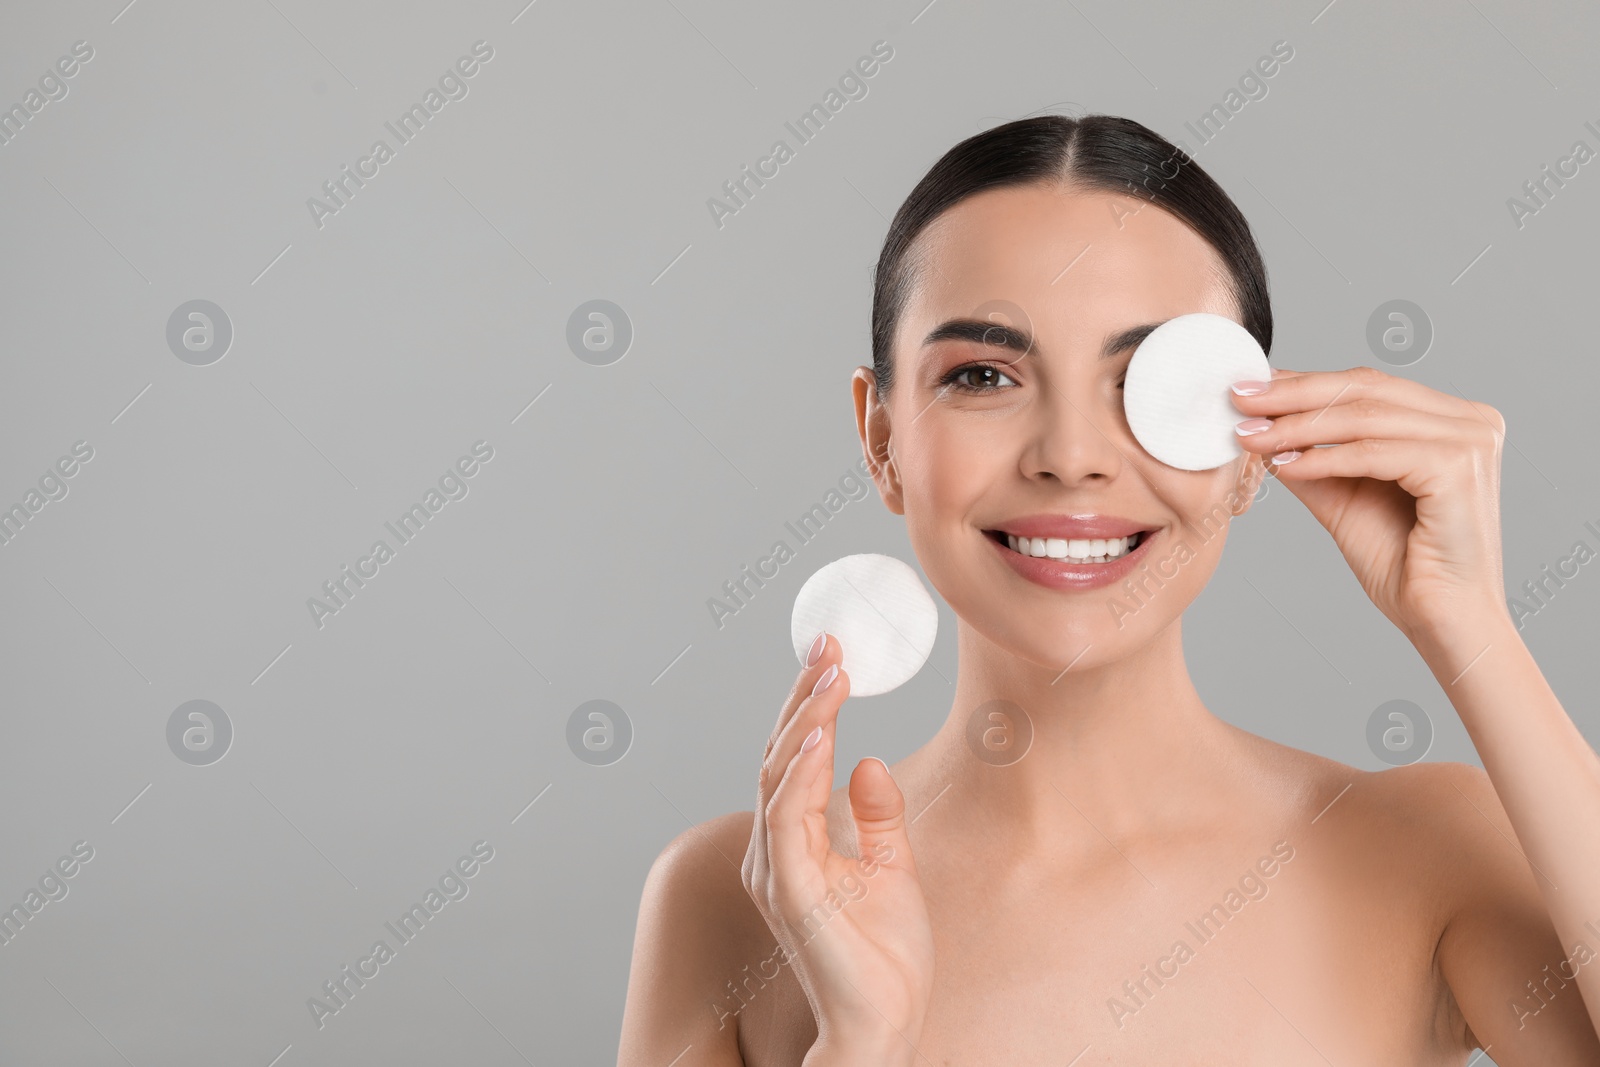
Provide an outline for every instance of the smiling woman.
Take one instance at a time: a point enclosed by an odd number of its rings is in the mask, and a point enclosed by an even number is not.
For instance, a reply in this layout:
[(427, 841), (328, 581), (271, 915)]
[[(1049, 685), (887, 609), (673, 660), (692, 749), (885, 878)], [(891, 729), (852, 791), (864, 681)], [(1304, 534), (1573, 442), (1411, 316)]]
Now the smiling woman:
[[(1165, 139), (1130, 119), (1097, 115), (1019, 119), (956, 144), (915, 187), (892, 220), (875, 273), (871, 365), (851, 380), (859, 439), (882, 501), (901, 517), (923, 572), (957, 615), (959, 672), (944, 725), (894, 768), (865, 758), (833, 789), (834, 731), (851, 686), (838, 637), (819, 633), (779, 715), (757, 773), (757, 807), (691, 828), (665, 847), (644, 884), (618, 1063), (626, 1065), (1064, 1063), (1462, 1063), (1487, 1046), (1499, 1065), (1600, 1064), (1600, 967), (1564, 971), (1584, 994), (1550, 997), (1530, 1023), (1526, 983), (1574, 956), (1600, 906), (1600, 762), (1553, 696), (1506, 611), (1500, 571), (1498, 481), (1502, 421), (1495, 409), (1362, 367), (1231, 383), (1241, 425), (1237, 456), (1209, 470), (1177, 469), (1148, 454), (1128, 426), (1121, 385), (1134, 351), (1162, 322), (1199, 312), (1231, 319), (1270, 353), (1273, 329), (1265, 269), (1246, 220), (1214, 181)], [(1217, 568), (1231, 519), (1249, 508), (1268, 467), (1327, 530), (1363, 589), (1439, 679), (1486, 765), (1418, 764), (1371, 773), (1244, 732), (1204, 705), (1185, 666), (1181, 620)], [(1107, 588), (1141, 560), (1159, 562), (1134, 611), (1106, 612)], [(868, 889), (808, 938), (803, 919), (860, 877), (865, 856), (875, 864)], [(1240, 874), (1268, 852), (1281, 857), (1270, 896), (1232, 893)], [(1175, 954), (1194, 961), (1178, 981), (1145, 984), (1145, 966)], [(1026, 734), (1022, 755), (997, 761), (971, 739)], [(1191, 921), (1209, 913), (1228, 931), (1176, 949)], [(1184, 162), (1153, 188), (1144, 176), (1176, 157)], [(778, 946), (787, 967), (752, 973)], [(1296, 693), (1268, 694), (1292, 716)]]

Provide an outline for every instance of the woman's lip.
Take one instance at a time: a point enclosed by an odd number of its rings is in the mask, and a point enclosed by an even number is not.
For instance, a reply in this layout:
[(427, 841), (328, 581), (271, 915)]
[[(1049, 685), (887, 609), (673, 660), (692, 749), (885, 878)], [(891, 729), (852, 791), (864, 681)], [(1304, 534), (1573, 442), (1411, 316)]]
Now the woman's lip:
[(1123, 580), (1146, 559), (1148, 546), (1161, 535), (1162, 529), (1144, 532), (1137, 546), (1131, 551), (1113, 561), (1101, 564), (1074, 564), (1043, 557), (1024, 556), (985, 532), (984, 539), (993, 545), (1007, 564), (1022, 577), (1051, 589), (1076, 591), (1101, 588)]

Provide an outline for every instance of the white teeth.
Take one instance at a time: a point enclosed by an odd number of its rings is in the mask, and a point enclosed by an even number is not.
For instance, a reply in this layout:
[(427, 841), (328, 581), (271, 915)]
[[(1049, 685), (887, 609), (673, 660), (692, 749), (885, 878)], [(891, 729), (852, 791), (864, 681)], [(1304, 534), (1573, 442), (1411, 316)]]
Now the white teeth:
[(1006, 534), (1006, 541), (1009, 547), (1021, 554), (1043, 558), (1050, 558), (1071, 563), (1105, 563), (1127, 553), (1138, 544), (1139, 534), (1121, 538), (1099, 539), (1028, 538)]

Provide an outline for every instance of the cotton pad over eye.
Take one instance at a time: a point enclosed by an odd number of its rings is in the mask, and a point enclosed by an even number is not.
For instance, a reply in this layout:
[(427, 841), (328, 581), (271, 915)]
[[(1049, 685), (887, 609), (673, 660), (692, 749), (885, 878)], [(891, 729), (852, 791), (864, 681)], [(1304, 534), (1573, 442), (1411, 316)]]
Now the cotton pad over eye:
[(1242, 380), (1271, 380), (1271, 369), (1262, 347), (1244, 327), (1222, 315), (1195, 313), (1174, 317), (1150, 333), (1131, 357), (1124, 382), (1124, 407), (1131, 431), (1148, 454), (1170, 467), (1196, 471), (1216, 468), (1243, 454), (1234, 428), (1243, 417), (1231, 402), (1231, 383)]
[(880, 554), (847, 555), (824, 566), (809, 577), (796, 596), (791, 623), (791, 636), (797, 658), (803, 665), (810, 646), (819, 631), (825, 630), (836, 637), (843, 649), (842, 668), (849, 674), (851, 696), (869, 696), (888, 692), (912, 678), (930, 655), (937, 631), (937, 607), (915, 570), (900, 559)]

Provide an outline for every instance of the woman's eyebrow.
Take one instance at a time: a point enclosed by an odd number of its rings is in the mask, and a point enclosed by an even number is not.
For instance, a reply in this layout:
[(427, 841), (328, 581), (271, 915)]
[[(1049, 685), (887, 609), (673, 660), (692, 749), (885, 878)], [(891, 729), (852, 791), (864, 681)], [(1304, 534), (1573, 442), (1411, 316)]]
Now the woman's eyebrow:
[(1148, 323), (1139, 325), (1108, 336), (1105, 342), (1100, 356), (1100, 360), (1109, 360), (1130, 349), (1136, 348), (1156, 329), (1165, 323), (1163, 322)]
[[(1035, 339), (1027, 330), (994, 322), (973, 319), (957, 318), (943, 322), (926, 336), (923, 343), (924, 347), (943, 340), (956, 339), (1010, 349), (1024, 355), (1035, 349)], [(1104, 360), (1111, 359), (1137, 346), (1166, 320), (1134, 326), (1106, 337), (1099, 359)]]

